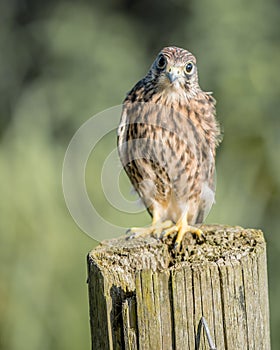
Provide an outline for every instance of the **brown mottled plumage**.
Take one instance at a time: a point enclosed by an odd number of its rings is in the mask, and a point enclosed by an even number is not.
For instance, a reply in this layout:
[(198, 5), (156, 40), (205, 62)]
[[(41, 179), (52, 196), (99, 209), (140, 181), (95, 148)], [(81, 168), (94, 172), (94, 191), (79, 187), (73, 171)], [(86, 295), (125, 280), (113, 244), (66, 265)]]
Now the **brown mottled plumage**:
[(158, 234), (164, 230), (164, 236), (177, 231), (176, 245), (179, 246), (185, 232), (192, 232), (198, 235), (202, 233), (198, 228), (190, 226), (202, 222), (214, 202), (215, 188), (214, 180), (215, 164), (215, 150), (219, 140), (220, 130), (215, 117), (215, 101), (210, 93), (202, 91), (198, 83), (198, 77), (195, 57), (189, 51), (176, 47), (166, 47), (161, 51), (152, 65), (146, 77), (139, 81), (128, 94), (124, 102), (121, 120), (118, 131), (118, 147), (120, 158), (126, 172), (153, 219), (152, 226), (145, 228), (133, 228), (134, 235), (143, 236), (154, 233)]

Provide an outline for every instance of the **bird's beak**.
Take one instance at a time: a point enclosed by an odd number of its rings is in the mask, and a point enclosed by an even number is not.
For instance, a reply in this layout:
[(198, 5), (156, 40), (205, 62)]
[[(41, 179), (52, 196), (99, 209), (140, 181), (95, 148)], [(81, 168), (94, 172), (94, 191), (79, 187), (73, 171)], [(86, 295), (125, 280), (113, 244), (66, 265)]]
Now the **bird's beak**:
[(170, 82), (172, 83), (181, 76), (181, 69), (179, 67), (171, 66), (167, 66), (166, 70), (166, 74)]

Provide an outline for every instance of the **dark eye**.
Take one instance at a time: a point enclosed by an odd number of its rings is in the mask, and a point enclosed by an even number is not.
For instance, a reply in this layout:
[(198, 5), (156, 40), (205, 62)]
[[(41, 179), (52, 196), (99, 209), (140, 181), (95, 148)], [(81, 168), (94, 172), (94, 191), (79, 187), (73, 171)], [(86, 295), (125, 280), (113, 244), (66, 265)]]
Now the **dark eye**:
[(194, 68), (194, 64), (192, 62), (188, 62), (185, 67), (185, 71), (187, 74), (191, 74), (193, 72)]
[(158, 59), (157, 63), (157, 67), (160, 69), (164, 69), (166, 65), (166, 59), (162, 54)]

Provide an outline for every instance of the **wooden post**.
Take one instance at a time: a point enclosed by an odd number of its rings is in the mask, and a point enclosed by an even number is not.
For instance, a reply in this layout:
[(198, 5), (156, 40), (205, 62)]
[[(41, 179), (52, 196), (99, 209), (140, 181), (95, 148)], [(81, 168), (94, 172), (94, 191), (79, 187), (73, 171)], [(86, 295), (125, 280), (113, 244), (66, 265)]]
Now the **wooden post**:
[(186, 235), (181, 252), (177, 254), (173, 253), (171, 240), (165, 243), (153, 238), (127, 240), (123, 237), (103, 242), (88, 255), (88, 270), (90, 317), (93, 350), (116, 350), (120, 349), (131, 350), (168, 350), (173, 349), (180, 350), (211, 349), (205, 331), (202, 331), (200, 342), (196, 344), (198, 330), (201, 319), (206, 320), (215, 348), (219, 350), (270, 350), (266, 248), (262, 232), (258, 230), (224, 226), (205, 226), (201, 227), (205, 235), (205, 242), (197, 243), (191, 234)]

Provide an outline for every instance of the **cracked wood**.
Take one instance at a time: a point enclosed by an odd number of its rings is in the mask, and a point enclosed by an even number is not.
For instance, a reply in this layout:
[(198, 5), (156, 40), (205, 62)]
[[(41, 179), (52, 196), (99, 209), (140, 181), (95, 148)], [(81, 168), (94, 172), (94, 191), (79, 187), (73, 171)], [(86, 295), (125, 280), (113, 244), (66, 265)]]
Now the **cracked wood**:
[[(182, 252), (176, 255), (172, 249), (172, 236), (164, 243), (153, 238), (128, 240), (123, 237), (103, 242), (88, 255), (89, 298), (92, 341), (92, 349), (99, 350), (127, 349), (136, 350), (166, 350), (175, 349), (194, 350), (199, 321), (203, 315), (207, 321), (214, 342), (218, 350), (248, 349), (253, 350), (270, 350), (266, 249), (262, 232), (258, 230), (216, 225), (214, 226), (205, 225), (201, 227), (205, 235), (205, 241), (198, 243), (191, 235), (187, 235), (182, 245)], [(209, 349), (206, 335), (202, 334), (199, 350)]]

